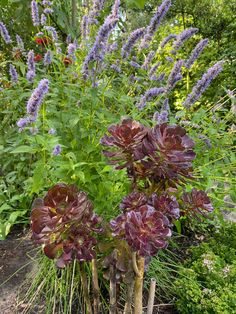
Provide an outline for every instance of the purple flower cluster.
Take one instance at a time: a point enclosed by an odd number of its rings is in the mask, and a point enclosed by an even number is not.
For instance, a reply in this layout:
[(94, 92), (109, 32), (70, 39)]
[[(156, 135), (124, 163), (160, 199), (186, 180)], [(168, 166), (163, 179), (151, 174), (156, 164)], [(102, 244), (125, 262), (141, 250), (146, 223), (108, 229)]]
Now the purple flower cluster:
[(197, 28), (190, 28), (183, 31), (183, 32), (178, 35), (173, 45), (173, 48), (172, 53), (174, 54), (181, 48), (185, 41), (186, 41), (190, 38), (199, 31), (198, 30)]
[(190, 69), (192, 65), (193, 65), (195, 61), (203, 50), (208, 44), (209, 40), (208, 39), (204, 39), (200, 41), (194, 49), (191, 54), (189, 58), (185, 63), (186, 68)]
[(33, 82), (35, 75), (36, 75), (35, 70), (34, 52), (33, 49), (32, 51), (31, 49), (28, 53), (27, 60), (27, 64), (28, 68), (27, 72), (26, 77), (29, 82)]
[(7, 29), (4, 23), (2, 22), (0, 22), (0, 32), (2, 37), (6, 44), (10, 44), (12, 41)]
[(141, 66), (136, 62), (132, 60), (128, 63), (133, 67), (136, 68), (140, 68)]
[(121, 73), (121, 69), (119, 65), (119, 60), (116, 60), (116, 62), (109, 67), (118, 73)]
[(146, 92), (142, 97), (138, 105), (137, 106), (140, 110), (144, 108), (146, 106), (146, 102), (150, 100), (155, 97), (159, 96), (161, 94), (165, 93), (166, 90), (164, 88), (160, 87), (160, 88), (155, 87), (153, 88), (152, 88), (146, 91)]
[(105, 0), (93, 0), (93, 5), (91, 10), (89, 16), (91, 19), (92, 20), (93, 20), (100, 15), (101, 10), (104, 8)]
[(179, 81), (183, 78), (181, 73), (181, 69), (183, 65), (183, 60), (178, 60), (175, 64), (168, 78), (167, 83), (167, 91), (170, 92), (174, 88), (178, 81)]
[(44, 57), (44, 61), (43, 59), (44, 66), (47, 66), (51, 64), (52, 62), (52, 54), (51, 50), (49, 50), (45, 53)]
[(140, 48), (140, 49), (147, 48), (148, 48), (148, 43), (152, 38), (159, 26), (162, 20), (166, 14), (169, 9), (171, 5), (171, 0), (164, 0), (160, 6), (158, 7), (157, 11), (151, 20), (149, 25), (147, 28), (146, 33), (141, 43)]
[(44, 12), (44, 14), (48, 15), (53, 13), (54, 12), (52, 8), (45, 8), (43, 12)]
[(115, 27), (117, 23), (118, 19), (113, 16), (114, 15), (109, 15), (105, 20), (103, 25), (100, 28), (97, 35), (95, 42), (93, 46), (86, 57), (83, 63), (82, 70), (83, 73), (85, 78), (87, 78), (89, 74), (89, 64), (94, 61), (102, 61), (104, 57), (104, 54), (109, 34)]
[(51, 36), (53, 41), (56, 42), (57, 42), (58, 38), (58, 35), (54, 27), (50, 26), (44, 26), (44, 28)]
[(154, 74), (155, 76), (155, 74), (157, 70), (161, 64), (161, 62), (158, 62), (152, 66), (149, 72), (149, 77), (152, 77)]
[(112, 15), (114, 18), (118, 18), (119, 14), (120, 0), (115, 0), (115, 2), (112, 8)]
[(156, 124), (161, 124), (166, 123), (168, 122), (168, 118), (169, 114), (168, 111), (163, 110), (163, 112), (162, 110), (159, 114), (159, 112), (155, 112), (154, 115), (153, 119), (158, 123)]
[(53, 135), (57, 134), (56, 133), (56, 130), (53, 128), (51, 128), (48, 132), (48, 134)]
[(166, 60), (169, 62), (173, 62), (174, 61), (172, 57), (168, 56), (167, 55)]
[(11, 79), (11, 80), (13, 83), (17, 83), (18, 81), (18, 76), (15, 66), (14, 67), (11, 63), (9, 67), (9, 72)]
[(39, 14), (38, 9), (38, 5), (36, 1), (34, 0), (32, 1), (31, 2), (31, 12), (33, 24), (34, 26), (38, 26), (40, 25)]
[(86, 15), (84, 15), (82, 19), (81, 26), (81, 36), (83, 41), (85, 41), (88, 39), (89, 31), (89, 27), (88, 29), (89, 23), (89, 17)]
[(47, 21), (47, 18), (45, 14), (43, 13), (42, 12), (40, 20), (41, 24), (42, 25), (46, 25)]
[(188, 108), (192, 105), (200, 98), (203, 93), (208, 87), (214, 78), (216, 78), (220, 73), (223, 69), (223, 65), (224, 61), (219, 61), (210, 68), (202, 77), (193, 88), (192, 91), (188, 96), (183, 105)]
[(43, 99), (48, 92), (49, 88), (49, 82), (47, 79), (43, 79), (39, 82), (38, 86), (33, 92), (27, 104), (27, 113), (30, 118), (31, 121), (35, 121), (37, 117), (38, 112)]
[(149, 66), (153, 59), (155, 55), (155, 52), (154, 51), (150, 51), (148, 55), (146, 57), (144, 62), (142, 66), (142, 69), (147, 70), (148, 70)]
[(122, 47), (121, 54), (122, 58), (127, 58), (129, 55), (133, 47), (138, 40), (143, 36), (145, 32), (145, 27), (137, 29), (131, 33), (127, 41)]
[(60, 144), (57, 144), (54, 148), (52, 154), (55, 156), (57, 156), (61, 154), (62, 149)]
[(52, 2), (47, 0), (43, 0), (42, 3), (43, 6), (50, 6), (48, 7), (52, 6)]
[(68, 52), (67, 56), (72, 58), (74, 60), (76, 59), (75, 52), (77, 48), (77, 45), (74, 43), (70, 43), (67, 48), (67, 54)]
[(177, 35), (173, 34), (168, 35), (165, 39), (164, 37), (164, 40), (161, 42), (160, 47), (163, 49), (167, 44), (167, 43), (173, 39), (176, 39)]
[(22, 51), (24, 51), (24, 44), (22, 38), (17, 34), (16, 33), (16, 37), (17, 47)]

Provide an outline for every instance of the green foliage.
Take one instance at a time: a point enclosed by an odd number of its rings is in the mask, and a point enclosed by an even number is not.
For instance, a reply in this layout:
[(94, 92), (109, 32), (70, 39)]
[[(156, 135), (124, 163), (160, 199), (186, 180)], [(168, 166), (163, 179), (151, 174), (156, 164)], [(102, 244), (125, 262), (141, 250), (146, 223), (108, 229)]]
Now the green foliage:
[(192, 313), (196, 314), (205, 313), (224, 313), (226, 314), (235, 313), (236, 297), (236, 264), (235, 260), (236, 250), (236, 225), (232, 223), (232, 224), (223, 225), (207, 243), (203, 243), (196, 247), (192, 247), (190, 251), (191, 257), (189, 257), (185, 264), (183, 269), (178, 273), (178, 278), (175, 282), (175, 293), (177, 297), (176, 307), (182, 313)]

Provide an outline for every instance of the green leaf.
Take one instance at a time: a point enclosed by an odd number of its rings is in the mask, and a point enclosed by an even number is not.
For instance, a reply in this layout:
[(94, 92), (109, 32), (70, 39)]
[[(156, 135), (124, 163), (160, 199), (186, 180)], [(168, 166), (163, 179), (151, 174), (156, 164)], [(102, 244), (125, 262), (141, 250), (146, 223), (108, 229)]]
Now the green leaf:
[(44, 182), (45, 169), (44, 164), (43, 162), (40, 162), (36, 167), (34, 171), (33, 180), (32, 188), (31, 193), (38, 193), (43, 186)]
[(34, 153), (36, 152), (35, 148), (29, 146), (23, 145), (21, 146), (20, 146), (16, 148), (9, 152), (12, 154), (25, 153)]
[(130, 7), (135, 6), (140, 9), (143, 9), (145, 4), (146, 0), (127, 0), (127, 2)]

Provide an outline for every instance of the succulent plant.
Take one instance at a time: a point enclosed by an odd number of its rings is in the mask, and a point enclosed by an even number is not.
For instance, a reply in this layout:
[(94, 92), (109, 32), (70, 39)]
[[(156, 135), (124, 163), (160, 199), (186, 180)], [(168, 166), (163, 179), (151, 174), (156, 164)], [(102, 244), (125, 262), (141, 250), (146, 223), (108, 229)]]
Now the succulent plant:
[(190, 215), (194, 215), (199, 214), (204, 216), (209, 213), (213, 211), (214, 209), (211, 203), (210, 199), (206, 193), (207, 192), (201, 191), (203, 190), (198, 190), (194, 188), (190, 193), (184, 193), (182, 199), (186, 208), (185, 213), (187, 213)]
[(159, 211), (165, 215), (171, 220), (174, 219), (178, 219), (180, 216), (180, 212), (179, 205), (175, 197), (174, 196), (170, 196), (166, 193), (164, 193), (159, 196), (158, 195), (154, 193), (155, 194), (152, 194), (149, 200), (149, 204), (154, 207), (157, 211)]
[(93, 249), (97, 239), (93, 236), (94, 232), (99, 233), (103, 230), (98, 226), (101, 220), (97, 215), (93, 213), (93, 206), (91, 202), (87, 197), (86, 193), (78, 191), (77, 187), (73, 185), (67, 185), (62, 183), (56, 185), (48, 191), (43, 200), (38, 199), (34, 202), (31, 214), (31, 228), (33, 232), (32, 238), (37, 242), (35, 243), (44, 244), (44, 252), (50, 259), (58, 258), (57, 263), (58, 267), (63, 267), (74, 258), (75, 258), (81, 261), (87, 260), (91, 260), (95, 254)]
[(140, 207), (147, 204), (147, 197), (144, 193), (134, 192), (128, 195), (129, 196), (124, 197), (120, 205), (120, 210), (121, 208), (124, 212), (132, 210), (138, 210), (139, 208)]
[(120, 169), (125, 167), (129, 168), (130, 165), (136, 160), (143, 159), (144, 155), (142, 151), (142, 141), (147, 133), (148, 129), (139, 123), (130, 119), (124, 119), (120, 124), (116, 125), (112, 125), (108, 128), (108, 132), (112, 135), (111, 136), (105, 135), (101, 140), (101, 144), (105, 146), (113, 148), (113, 151), (103, 151), (103, 154), (110, 159), (108, 163), (115, 165), (119, 165), (115, 168)]
[(193, 150), (194, 142), (186, 135), (186, 131), (182, 127), (174, 125), (168, 125), (165, 123), (160, 125), (156, 125), (152, 131), (151, 136), (150, 142), (146, 150), (149, 157), (141, 162), (144, 168), (143, 172), (150, 177), (156, 181), (160, 181), (160, 179), (164, 179), (170, 181), (172, 186), (174, 186), (185, 177), (190, 177), (192, 170), (192, 162), (195, 158), (195, 154)]
[(135, 251), (141, 256), (152, 256), (156, 254), (158, 250), (167, 247), (167, 240), (171, 235), (170, 224), (168, 219), (160, 212), (156, 211), (153, 207), (148, 205), (145, 205), (140, 207), (138, 211), (131, 210), (119, 216), (114, 220), (110, 223), (113, 231), (113, 235), (118, 237), (127, 241), (131, 248)]

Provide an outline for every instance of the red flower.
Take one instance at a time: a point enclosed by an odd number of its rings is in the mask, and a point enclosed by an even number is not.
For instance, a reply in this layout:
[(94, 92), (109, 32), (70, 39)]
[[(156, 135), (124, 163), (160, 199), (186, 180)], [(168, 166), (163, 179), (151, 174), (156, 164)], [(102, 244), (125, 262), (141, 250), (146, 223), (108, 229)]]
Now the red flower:
[(36, 44), (46, 46), (51, 42), (51, 39), (48, 37), (36, 37), (35, 40)]
[(41, 61), (42, 59), (42, 55), (40, 54), (36, 54), (34, 58), (34, 61), (37, 62)]
[(72, 59), (71, 59), (67, 57), (66, 56), (63, 60), (64, 65), (67, 66), (68, 66), (73, 63)]

